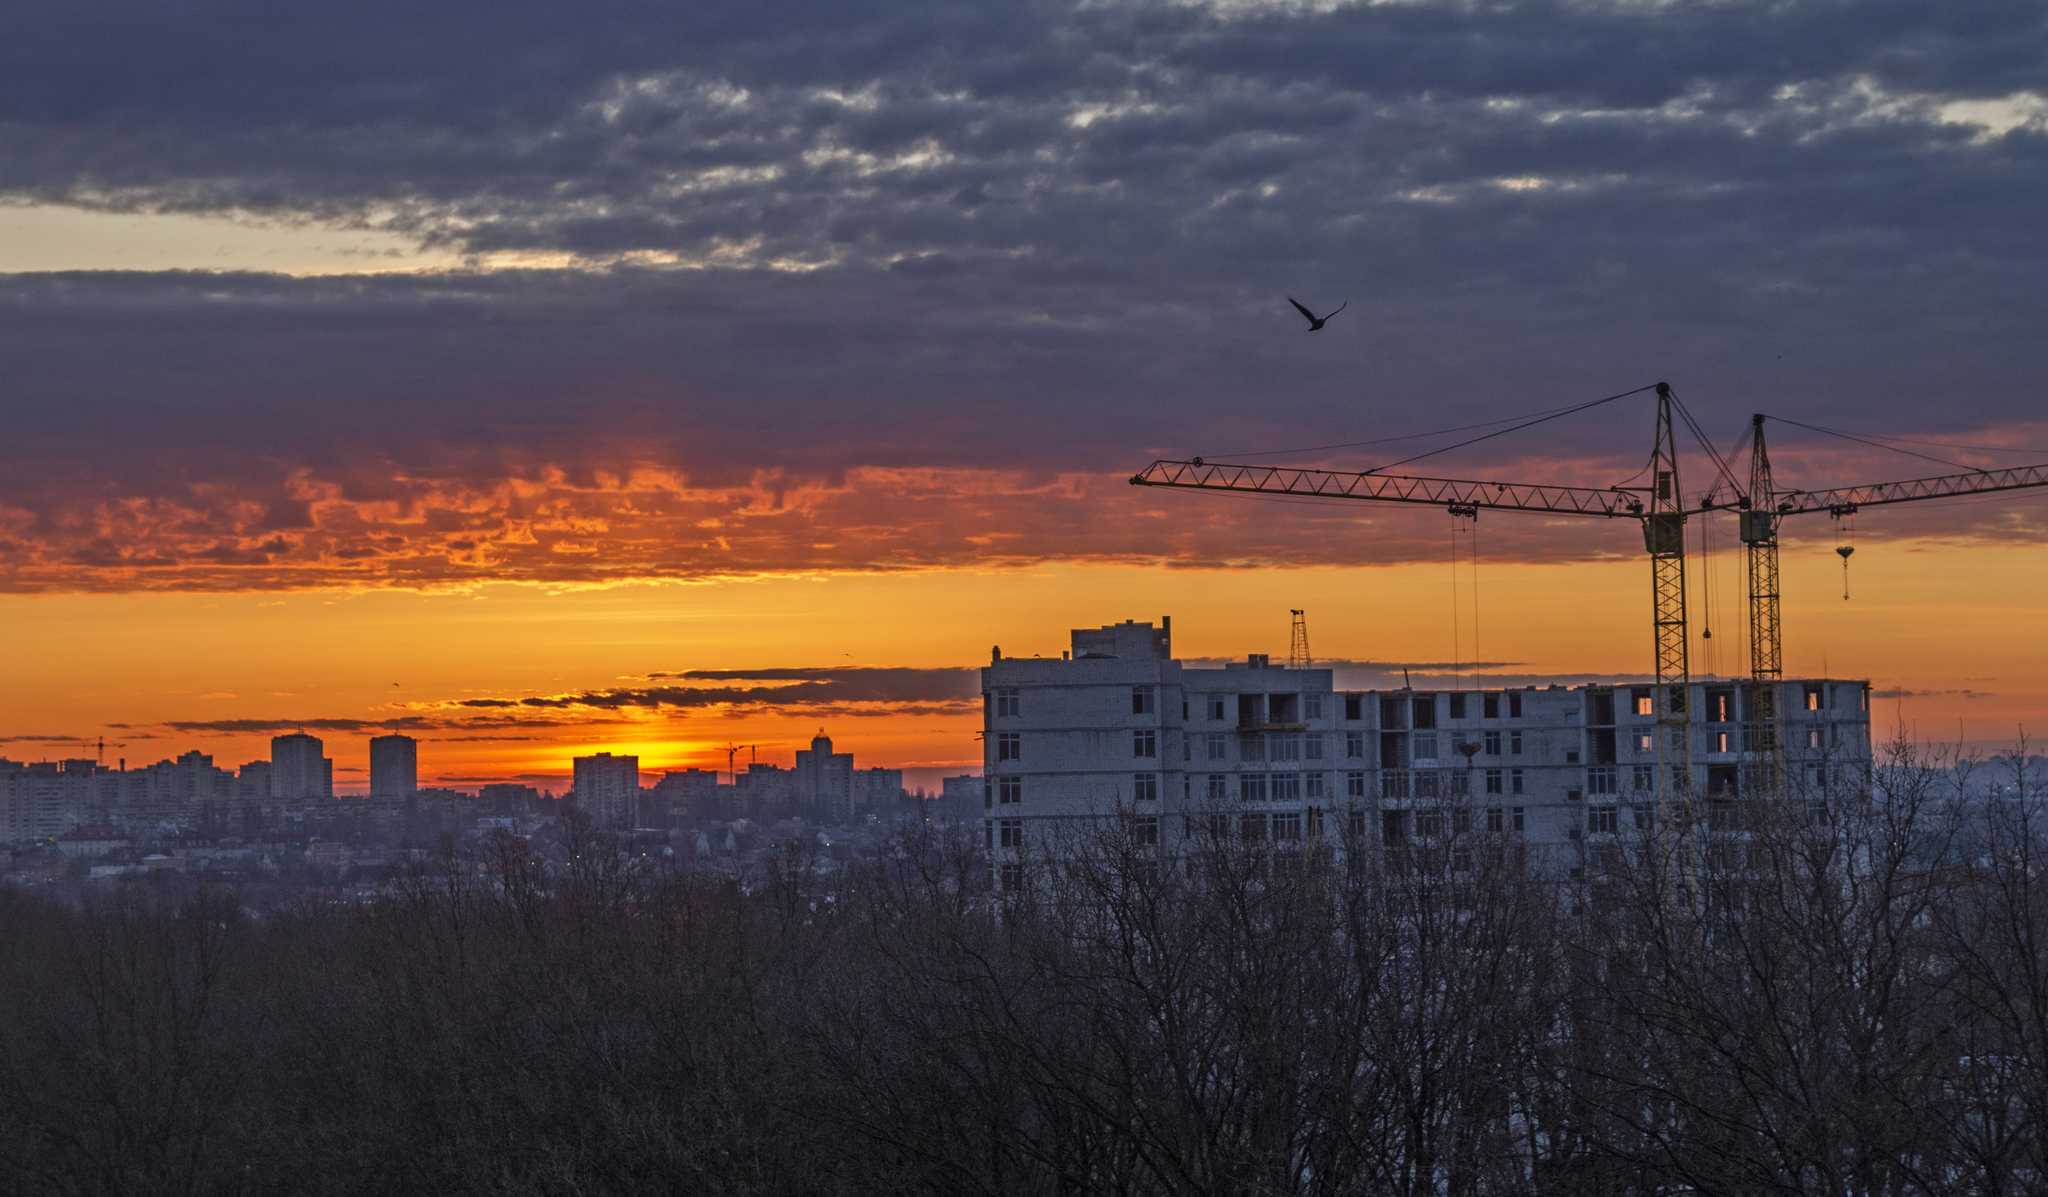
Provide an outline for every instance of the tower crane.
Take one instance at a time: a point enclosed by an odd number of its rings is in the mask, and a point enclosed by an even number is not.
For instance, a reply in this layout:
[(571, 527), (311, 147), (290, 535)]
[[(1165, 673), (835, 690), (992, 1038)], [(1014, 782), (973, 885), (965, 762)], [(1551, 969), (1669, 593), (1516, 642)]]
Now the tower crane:
[(1602, 488), (1400, 476), (1371, 471), (1355, 472), (1158, 459), (1130, 479), (1132, 485), (1440, 506), (1456, 517), (1476, 518), (1480, 508), (1640, 521), (1650, 562), (1655, 652), (1659, 826), (1675, 808), (1683, 822), (1691, 823), (1692, 752), (1686, 703), (1690, 684), (1685, 591), (1684, 525), (1688, 515), (1680, 485), (1673, 412), (1692, 424), (1667, 383), (1654, 384), (1657, 401), (1656, 433), (1646, 485)]
[(2012, 467), (1814, 491), (1775, 488), (1766, 443), (1764, 413), (1753, 414), (1749, 488), (1725, 504), (1716, 504), (1710, 493), (1701, 510), (1723, 506), (1739, 508), (1739, 536), (1745, 547), (1752, 678), (1752, 718), (1759, 769), (1758, 786), (1765, 795), (1779, 796), (1786, 781), (1786, 745), (1778, 709), (1783, 651), (1778, 555), (1780, 523), (1785, 517), (1826, 511), (1837, 520), (1855, 514), (1858, 508), (2048, 486), (2048, 465)]
[[(735, 784), (737, 784), (737, 775), (734, 763), (737, 752), (744, 750), (757, 753), (758, 745), (741, 746), (729, 741), (728, 748), (728, 772), (733, 778)], [(757, 760), (757, 756), (753, 759)]]
[(1779, 702), (1784, 660), (1777, 538), (1783, 518), (1825, 511), (1838, 520), (1866, 507), (2048, 486), (2048, 464), (2002, 468), (1822, 490), (1777, 489), (1773, 481), (1761, 414), (1752, 415), (1752, 457), (1745, 487), (1709, 449), (1732, 497), (1720, 502), (1718, 485), (1689, 510), (1680, 489), (1673, 411), (1699, 432), (1665, 383), (1657, 383), (1657, 425), (1647, 486), (1598, 488), (1402, 476), (1373, 471), (1353, 472), (1159, 459), (1130, 479), (1132, 485), (1438, 506), (1455, 515), (1474, 519), (1481, 508), (1640, 521), (1651, 563), (1655, 659), (1659, 806), (1689, 802), (1693, 782), (1686, 700), (1690, 682), (1685, 591), (1684, 526), (1690, 516), (1720, 510), (1737, 510), (1746, 562), (1751, 660), (1751, 722), (1760, 793), (1782, 794), (1787, 756)]

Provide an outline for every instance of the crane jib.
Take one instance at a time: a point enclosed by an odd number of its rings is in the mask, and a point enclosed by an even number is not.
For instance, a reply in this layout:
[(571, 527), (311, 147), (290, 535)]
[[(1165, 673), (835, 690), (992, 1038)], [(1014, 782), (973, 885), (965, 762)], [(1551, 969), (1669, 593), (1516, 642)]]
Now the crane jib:
[(1618, 518), (1641, 518), (1644, 501), (1632, 492), (1616, 489), (1431, 478), (1267, 466), (1211, 463), (1196, 461), (1158, 460), (1129, 480), (1134, 485), (1383, 502), (1393, 502)]
[(1816, 491), (1777, 491), (1776, 512), (1781, 515), (1852, 511), (1859, 507), (2048, 486), (2048, 464), (1972, 471), (1968, 473)]

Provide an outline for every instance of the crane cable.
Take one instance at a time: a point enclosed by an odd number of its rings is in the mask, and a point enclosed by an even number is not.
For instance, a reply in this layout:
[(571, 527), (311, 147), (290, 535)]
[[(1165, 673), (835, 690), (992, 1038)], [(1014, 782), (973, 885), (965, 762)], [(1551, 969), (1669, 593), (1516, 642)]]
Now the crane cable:
[(1870, 433), (1865, 435), (1879, 441), (1897, 441), (1905, 443), (1969, 451), (2039, 454), (2048, 453), (2048, 448), (2024, 446), (1981, 446), (1929, 441)]
[(1450, 528), (1450, 558), (1452, 599), (1451, 610), (1453, 630), (1453, 644), (1452, 663), (1458, 691), (1463, 691), (1463, 663), (1460, 643), (1461, 621), (1459, 610), (1459, 587), (1457, 566), (1458, 556), (1458, 530), (1460, 517), (1454, 514)]
[[(1893, 440), (1936, 447), (1985, 452), (2037, 452), (2041, 450), (1958, 445), (1899, 437), (1883, 437), (1878, 434), (1860, 435), (1780, 417), (1770, 417), (1786, 424), (1857, 443), (1979, 474), (1989, 474), (1983, 468), (1902, 448), (1884, 441)], [(1851, 556), (1855, 553), (1854, 536), (1854, 507), (1844, 511), (1830, 512), (1835, 521), (1836, 541), (1835, 551), (1842, 560), (1843, 584), (1843, 601), (1849, 601), (1849, 566)]]
[(1477, 515), (1476, 510), (1468, 521), (1468, 556), (1472, 587), (1473, 657), (1473, 668), (1476, 675), (1483, 667), (1483, 656), (1480, 645), (1479, 553), (1477, 546)]
[[(1269, 457), (1408, 441), (1491, 427), (1524, 418), (1522, 415), (1419, 433), (1333, 444), (1285, 449), (1253, 451), (1238, 451), (1225, 456), (1252, 456)], [(1546, 409), (1563, 415), (1568, 408)]]
[(1509, 427), (1363, 471), (1370, 474), (1421, 460), (1540, 424), (1570, 414), (1590, 409), (1623, 398), (1655, 389), (1656, 383), (1599, 399), (1555, 410)]
[(1854, 538), (1854, 526), (1855, 512), (1850, 510), (1835, 515), (1836, 544), (1835, 551), (1842, 559), (1843, 581), (1843, 601), (1849, 601), (1849, 559), (1855, 553)]
[(1430, 457), (1624, 398), (1655, 389), (1655, 383), (1604, 398), (1540, 411), (1529, 417), (1512, 417), (1420, 433), (1352, 442), (1274, 450), (1227, 452), (1223, 457), (1269, 457), (1400, 442), (1486, 428), (1505, 423), (1513, 426), (1363, 471), (1373, 473)]
[(1462, 614), (1463, 590), (1458, 571), (1458, 540), (1461, 529), (1466, 537), (1466, 572), (1470, 577), (1471, 607), (1473, 628), (1471, 664), (1475, 673), (1481, 668), (1478, 565), (1478, 553), (1476, 537), (1477, 511), (1468, 512), (1453, 512), (1451, 530), (1451, 562), (1453, 638), (1453, 666), (1461, 692), (1465, 688), (1464, 657), (1462, 650)]
[(1674, 391), (1672, 395), (1672, 401), (1682, 420), (1702, 450), (1713, 463), (1717, 471), (1738, 495), (1742, 493), (1742, 484), (1737, 480), (1723, 457), (1714, 450), (1708, 437)]
[(1703, 624), (1702, 639), (1708, 674), (1718, 674), (1718, 646), (1714, 645), (1712, 627), (1718, 608), (1714, 579), (1711, 513), (1703, 511), (1699, 518), (1701, 554), (1701, 583), (1703, 594)]
[(1861, 436), (1838, 430), (1807, 424), (1781, 417), (1768, 417), (1779, 422), (1866, 445), (1914, 457), (1959, 469), (1982, 473), (1986, 472), (1981, 468), (1889, 445)]

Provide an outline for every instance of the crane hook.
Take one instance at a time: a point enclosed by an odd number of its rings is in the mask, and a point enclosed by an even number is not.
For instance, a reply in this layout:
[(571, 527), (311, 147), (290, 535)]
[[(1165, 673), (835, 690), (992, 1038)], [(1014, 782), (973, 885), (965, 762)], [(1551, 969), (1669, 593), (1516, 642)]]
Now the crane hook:
[(1849, 597), (1848, 572), (1849, 559), (1854, 552), (1854, 521), (1857, 506), (1849, 504), (1830, 509), (1830, 515), (1836, 522), (1836, 551), (1843, 561), (1843, 598), (1846, 602)]

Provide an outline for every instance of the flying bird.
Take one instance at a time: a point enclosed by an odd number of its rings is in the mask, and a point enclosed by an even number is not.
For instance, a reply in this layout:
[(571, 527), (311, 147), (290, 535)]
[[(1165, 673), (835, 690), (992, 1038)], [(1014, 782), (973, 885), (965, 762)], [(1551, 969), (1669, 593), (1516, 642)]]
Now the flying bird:
[(1289, 296), (1288, 300), (1309, 322), (1310, 326), (1308, 330), (1312, 332), (1321, 330), (1328, 321), (1348, 306), (1348, 299), (1338, 308), (1325, 317), (1317, 317), (1311, 310)]

